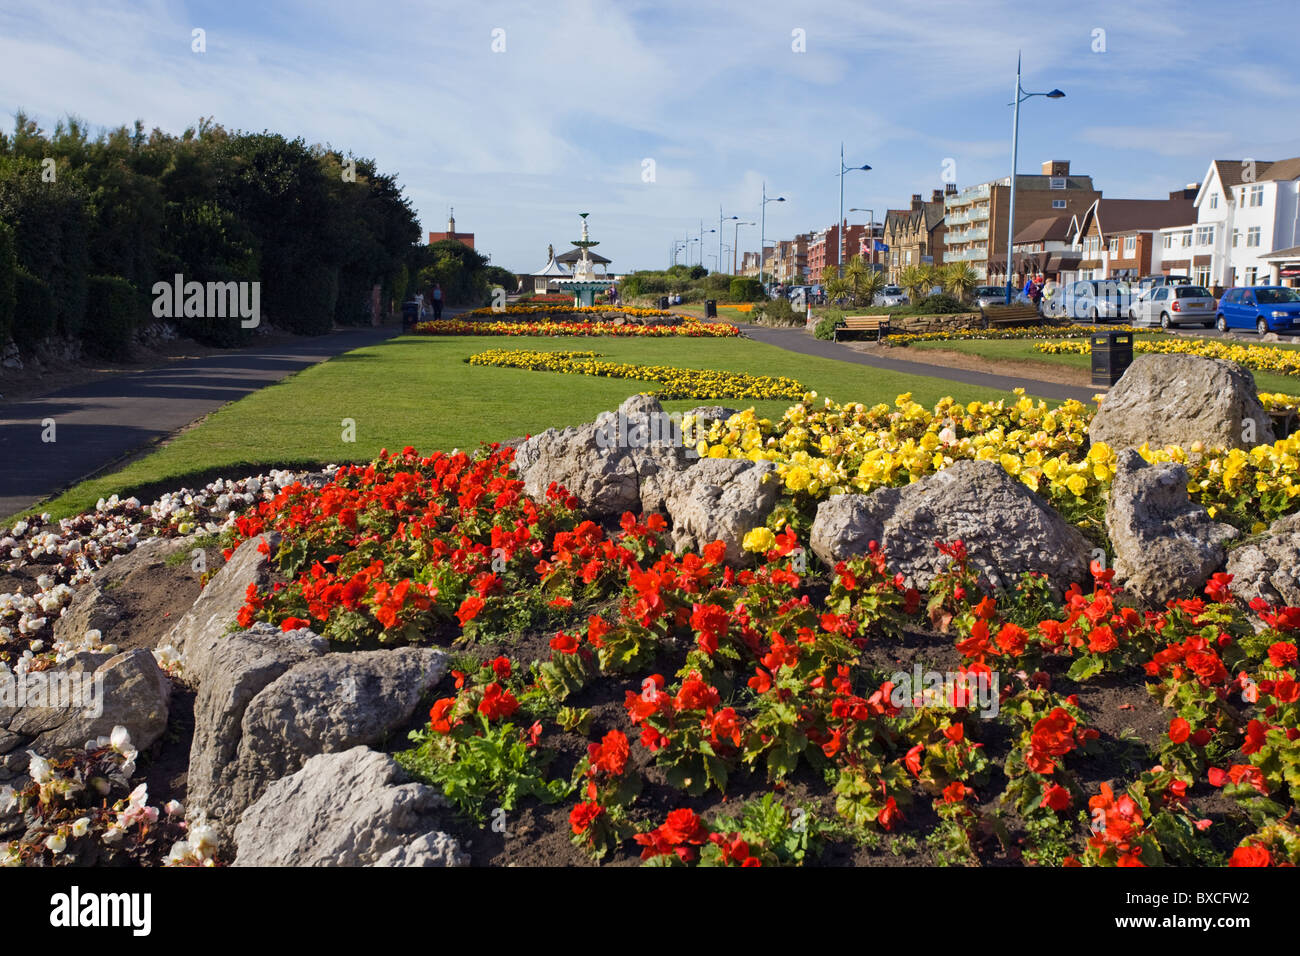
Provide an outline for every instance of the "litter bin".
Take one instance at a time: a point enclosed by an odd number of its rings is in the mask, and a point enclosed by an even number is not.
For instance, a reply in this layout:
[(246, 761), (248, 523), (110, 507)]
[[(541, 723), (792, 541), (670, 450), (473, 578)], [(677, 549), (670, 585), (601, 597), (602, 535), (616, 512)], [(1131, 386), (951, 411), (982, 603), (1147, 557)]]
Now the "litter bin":
[(417, 301), (411, 300), (403, 303), (402, 307), (403, 327), (408, 328), (417, 323), (419, 318), (419, 305)]
[(705, 299), (705, 317), (710, 318), (717, 318), (717, 304), (716, 300), (710, 299)]
[(1114, 386), (1133, 361), (1133, 334), (1126, 332), (1108, 332), (1091, 335), (1092, 375), (1092, 386)]
[(666, 296), (662, 296), (659, 298), (658, 307), (659, 309), (665, 311), (669, 308), (669, 298)]

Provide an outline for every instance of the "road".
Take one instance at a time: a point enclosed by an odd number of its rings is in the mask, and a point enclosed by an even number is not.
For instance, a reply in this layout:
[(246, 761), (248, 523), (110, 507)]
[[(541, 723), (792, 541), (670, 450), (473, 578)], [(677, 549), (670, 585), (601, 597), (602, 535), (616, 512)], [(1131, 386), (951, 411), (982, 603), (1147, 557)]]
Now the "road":
[(341, 353), (384, 340), (400, 332), (400, 324), (385, 327), (346, 329), (316, 338), (260, 348), (255, 344), (248, 348), (124, 374), (50, 393), (34, 399), (0, 407), (0, 516), (11, 516), (119, 461), (155, 441), (173, 433), (227, 403)]
[(1088, 403), (1099, 390), (1095, 387), (1081, 387), (1038, 381), (1019, 375), (1013, 377), (864, 354), (841, 344), (815, 338), (800, 328), (775, 328), (748, 324), (739, 326), (751, 339), (799, 353), (898, 372), (947, 380), (999, 391), (1009, 392), (1016, 387), (1022, 387), (1031, 395), (1057, 400), (1074, 399)]

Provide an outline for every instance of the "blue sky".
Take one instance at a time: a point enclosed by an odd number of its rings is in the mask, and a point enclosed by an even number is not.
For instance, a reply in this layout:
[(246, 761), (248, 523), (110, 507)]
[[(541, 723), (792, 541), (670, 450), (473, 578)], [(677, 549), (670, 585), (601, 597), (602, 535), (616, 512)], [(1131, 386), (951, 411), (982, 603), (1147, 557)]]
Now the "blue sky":
[[(383, 170), (397, 173), (427, 229), (443, 230), (448, 206), (494, 262), (520, 272), (542, 267), (548, 242), (563, 250), (579, 235), (577, 212), (589, 210), (592, 233), (619, 271), (665, 266), (671, 242), (724, 213), (757, 221), (761, 182), (789, 201), (767, 206), (769, 238), (832, 225), (838, 210), (838, 148), (844, 139), (848, 164), (870, 163), (874, 170), (845, 177), (845, 206), (883, 210), (940, 187), (943, 162), (952, 159), (959, 187), (1008, 174), (1012, 94), (1017, 48), (1023, 49), (1026, 90), (1064, 89), (1063, 100), (1032, 99), (1022, 108), (1020, 170), (1034, 172), (1045, 159), (1067, 159), (1111, 198), (1158, 198), (1201, 177), (1210, 158), (1278, 159), (1300, 154), (1300, 72), (1293, 3), (1130, 2), (1058, 5), (1032, 12), (1022, 3), (934, 0), (899, 2), (565, 2), (245, 2), (18, 2), (0, 0), (0, 105), (7, 114), (22, 108), (47, 128), (69, 112), (101, 127), (135, 121), (177, 132), (208, 115), (230, 128), (269, 129), (377, 158)], [(740, 230), (741, 251), (759, 245), (756, 225)], [(192, 29), (206, 30), (206, 53), (191, 52)], [(505, 51), (493, 52), (493, 30), (504, 30)], [(642, 179), (645, 159), (654, 160), (654, 182)], [(706, 237), (706, 265), (717, 250), (715, 235)], [(795, 30), (804, 30), (804, 52), (795, 51)]]

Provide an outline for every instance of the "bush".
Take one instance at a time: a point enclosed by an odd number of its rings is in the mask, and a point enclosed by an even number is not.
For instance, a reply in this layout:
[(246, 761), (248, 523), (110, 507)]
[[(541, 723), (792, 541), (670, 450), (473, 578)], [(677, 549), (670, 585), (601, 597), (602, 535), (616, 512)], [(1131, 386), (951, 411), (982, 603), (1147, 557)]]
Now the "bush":
[(142, 297), (128, 281), (120, 277), (108, 276), (90, 276), (87, 281), (87, 309), (81, 329), (81, 337), (88, 351), (96, 356), (120, 360), (130, 358), (133, 336), (143, 310)]
[(15, 270), (15, 306), (12, 333), (14, 341), (23, 349), (30, 349), (54, 333), (57, 322), (52, 295), (48, 283), (20, 267)]
[(938, 293), (925, 297), (911, 306), (907, 311), (917, 315), (956, 314), (971, 311), (970, 307), (948, 293)]
[(4, 223), (0, 221), (0, 347), (8, 342), (12, 335), (15, 306), (15, 288), (17, 265), (14, 243), (13, 231)]
[(824, 315), (817, 323), (814, 333), (816, 338), (824, 340), (832, 340), (834, 337), (834, 331), (842, 318), (842, 313), (836, 312), (832, 312)]
[(729, 285), (729, 296), (732, 301), (739, 302), (759, 302), (765, 299), (762, 283), (756, 278), (748, 277), (731, 278)]
[(303, 270), (298, 297), (288, 311), (273, 315), (271, 320), (297, 334), (312, 335), (326, 334), (331, 331), (339, 294), (339, 269), (318, 262)]

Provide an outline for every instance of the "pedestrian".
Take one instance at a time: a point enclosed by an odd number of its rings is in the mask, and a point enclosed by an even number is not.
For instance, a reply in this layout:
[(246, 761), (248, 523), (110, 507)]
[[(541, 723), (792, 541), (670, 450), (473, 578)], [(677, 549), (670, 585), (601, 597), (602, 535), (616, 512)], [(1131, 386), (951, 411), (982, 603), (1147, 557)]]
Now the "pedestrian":
[(1032, 290), (1030, 294), (1030, 299), (1037, 311), (1040, 309), (1043, 292), (1043, 279), (1040, 274), (1031, 285)]
[(426, 314), (426, 303), (424, 293), (416, 293), (416, 301), (418, 309), (418, 316), (420, 320), (423, 320)]
[(431, 294), (433, 311), (433, 317), (435, 321), (440, 320), (442, 316), (443, 294), (439, 283), (435, 283)]

